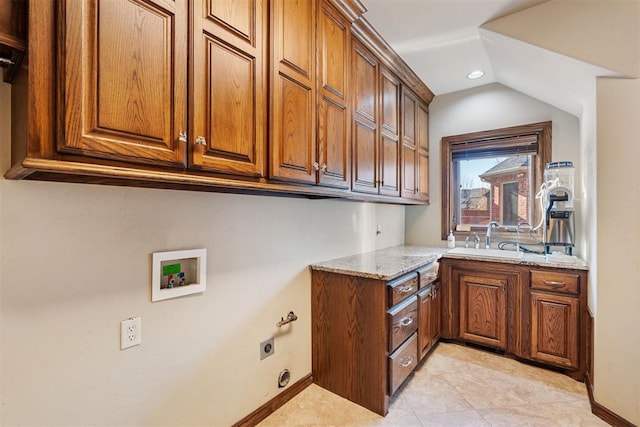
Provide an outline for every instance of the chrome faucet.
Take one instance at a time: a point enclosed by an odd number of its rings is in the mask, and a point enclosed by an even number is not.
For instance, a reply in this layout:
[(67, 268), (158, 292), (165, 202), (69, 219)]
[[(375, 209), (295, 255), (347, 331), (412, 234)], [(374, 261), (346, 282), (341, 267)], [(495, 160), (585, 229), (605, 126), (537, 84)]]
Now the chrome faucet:
[(500, 225), (499, 223), (495, 221), (491, 221), (488, 225), (485, 240), (485, 247), (486, 249), (490, 249), (491, 245), (491, 229), (494, 227), (499, 227)]
[(517, 236), (516, 248), (516, 252), (519, 252), (520, 250), (520, 231), (521, 227), (526, 226), (531, 232), (531, 226), (529, 223), (525, 222), (521, 222), (520, 224), (519, 222), (516, 228)]
[(480, 247), (480, 238), (477, 233), (474, 232), (473, 234), (475, 235), (474, 244), (475, 242), (475, 249), (479, 249)]

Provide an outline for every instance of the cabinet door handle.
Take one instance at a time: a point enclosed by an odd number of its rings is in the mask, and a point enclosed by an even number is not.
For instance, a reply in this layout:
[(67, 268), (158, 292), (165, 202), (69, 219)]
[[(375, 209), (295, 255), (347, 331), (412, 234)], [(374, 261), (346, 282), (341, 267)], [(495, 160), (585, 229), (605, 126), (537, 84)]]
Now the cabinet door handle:
[(187, 134), (181, 130), (179, 133), (177, 140), (182, 143), (186, 143), (187, 141)]
[(322, 173), (326, 173), (327, 169), (327, 164), (325, 163), (323, 163), (320, 168), (320, 170)]
[(15, 64), (15, 62), (10, 59), (0, 57), (0, 67), (7, 67)]
[(202, 136), (198, 136), (195, 141), (196, 144), (199, 145), (206, 146), (207, 144), (206, 139)]
[(557, 288), (566, 286), (566, 282), (551, 281), (543, 280), (543, 283), (552, 287)]
[(405, 317), (400, 320), (399, 323), (401, 327), (406, 327), (412, 324), (414, 320), (412, 317)]
[(399, 361), (400, 366), (404, 368), (408, 367), (412, 364), (414, 360), (413, 356), (404, 356), (406, 357), (402, 357)]
[(312, 166), (313, 168), (313, 170), (318, 171), (320, 168), (320, 166), (318, 162), (313, 162)]

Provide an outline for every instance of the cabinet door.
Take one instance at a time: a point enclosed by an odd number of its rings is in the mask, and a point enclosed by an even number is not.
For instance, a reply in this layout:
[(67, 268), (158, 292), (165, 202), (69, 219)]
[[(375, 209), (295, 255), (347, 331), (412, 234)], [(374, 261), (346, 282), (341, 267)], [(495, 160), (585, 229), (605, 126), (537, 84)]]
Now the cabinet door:
[(194, 5), (194, 24), (192, 66), (194, 76), (190, 100), (193, 125), (189, 132), (190, 156), (190, 167), (206, 170), (252, 176), (263, 176), (265, 169), (267, 90), (266, 30), (268, 21), (266, 1), (228, 0), (224, 1), (206, 0), (195, 0)]
[(186, 132), (187, 52), (187, 2), (112, 0), (108, 1), (67, 0), (60, 3), (60, 32), (63, 56), (60, 71), (61, 98), (59, 106), (64, 115), (64, 124), (59, 135), (57, 149), (62, 152), (131, 162), (184, 167), (186, 146), (179, 138), (181, 132)]
[(431, 308), (430, 331), (430, 339), (432, 347), (440, 339), (441, 333), (441, 321), (442, 301), (442, 297), (440, 292), (441, 286), (439, 282), (434, 284), (432, 289), (431, 296)]
[(319, 86), (318, 131), (318, 142), (319, 181), (321, 185), (348, 189), (350, 185), (350, 155), (349, 110), (348, 106), (349, 86), (348, 81), (350, 26), (349, 22), (324, 0), (321, 5), (318, 23), (318, 80)]
[(578, 299), (568, 296), (531, 292), (531, 334), (532, 332), (531, 343), (532, 358), (540, 361), (567, 368), (579, 368), (578, 351), (578, 324), (579, 320)]
[(433, 326), (432, 327), (433, 315), (433, 286), (429, 286), (418, 293), (418, 317), (419, 321), (418, 332), (418, 355), (421, 360), (428, 352), (431, 348), (433, 343), (431, 338)]
[(417, 155), (416, 166), (417, 170), (416, 174), (417, 188), (416, 186), (417, 198), (422, 201), (429, 201), (429, 119), (428, 106), (418, 101), (416, 113), (416, 147)]
[(272, 39), (271, 74), (272, 89), (270, 110), (271, 118), (270, 152), (271, 178), (307, 183), (316, 183), (317, 169), (313, 167), (316, 160), (316, 106), (315, 102), (316, 70), (316, 0), (273, 0), (271, 4), (272, 23), (271, 34)]
[(385, 68), (381, 68), (380, 73), (380, 102), (381, 106), (380, 129), (380, 175), (381, 179), (380, 184), (380, 194), (390, 196), (400, 196), (400, 155), (399, 124), (400, 82), (398, 78)]
[(416, 177), (417, 156), (416, 137), (416, 114), (417, 102), (415, 96), (408, 91), (407, 89), (403, 88), (402, 95), (402, 154), (401, 158), (402, 182), (402, 197), (412, 199), (417, 198)]
[(469, 341), (505, 350), (507, 345), (506, 324), (507, 319), (506, 300), (506, 292), (507, 280), (478, 276), (462, 275), (459, 282), (460, 290), (460, 338)]
[(352, 70), (354, 112), (353, 123), (353, 152), (352, 191), (377, 194), (379, 192), (378, 163), (378, 76), (379, 63), (376, 58), (363, 46), (354, 40), (353, 44), (352, 59), (353, 63)]

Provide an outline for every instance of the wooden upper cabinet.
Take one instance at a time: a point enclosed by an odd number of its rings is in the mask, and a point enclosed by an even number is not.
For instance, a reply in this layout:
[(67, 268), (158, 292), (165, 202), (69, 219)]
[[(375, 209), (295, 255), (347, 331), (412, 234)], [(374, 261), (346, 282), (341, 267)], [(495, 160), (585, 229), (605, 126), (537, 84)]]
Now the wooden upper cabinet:
[(410, 93), (407, 89), (403, 88), (402, 95), (402, 168), (402, 197), (412, 199), (416, 198), (417, 191), (416, 174), (417, 170), (416, 165), (418, 156), (416, 138), (416, 119), (417, 101), (414, 95)]
[(400, 94), (400, 82), (398, 78), (383, 66), (380, 70), (380, 101), (381, 105), (380, 136), (380, 194), (390, 196), (400, 196), (400, 147), (399, 142)]
[(319, 171), (318, 183), (322, 185), (348, 189), (350, 185), (350, 145), (349, 82), (350, 23), (327, 2), (323, 0), (321, 4), (318, 21), (318, 62), (317, 66), (318, 80), (318, 155)]
[(402, 146), (402, 168), (402, 198), (428, 201), (429, 187), (429, 176), (428, 126), (428, 107), (408, 89), (403, 86), (402, 95), (402, 132), (401, 136)]
[(416, 163), (417, 167), (417, 199), (425, 202), (429, 201), (429, 119), (428, 106), (422, 102), (418, 102), (416, 114), (416, 138), (417, 159)]
[[(427, 169), (428, 152), (420, 148), (420, 124), (414, 125), (414, 171), (403, 167), (401, 88), (406, 84), (420, 101), (429, 102), (433, 95), (362, 16), (365, 9), (359, 0), (67, 0), (37, 2), (27, 10), (27, 0), (0, 0), (0, 54), (2, 58), (23, 52), (29, 40), (29, 67), (15, 67), (12, 95), (12, 165), (6, 178), (110, 183), (154, 187), (335, 197), (395, 203), (417, 203), (399, 198), (403, 179)], [(25, 28), (18, 17), (25, 15), (29, 24)]]
[(388, 196), (399, 196), (400, 192), (400, 81), (394, 74), (383, 66), (368, 48), (354, 38), (352, 52), (353, 58), (352, 72), (354, 105), (353, 116), (353, 164), (352, 191), (376, 194)]
[(317, 153), (316, 138), (316, 13), (317, 0), (273, 0), (271, 4), (271, 42), (272, 50), (271, 61), (270, 148), (270, 177), (280, 179), (305, 183), (315, 183), (318, 166), (314, 165)]
[(195, 0), (194, 5), (193, 64), (193, 78), (192, 95), (190, 100), (192, 124), (189, 134), (189, 165), (203, 170), (261, 177), (265, 175), (265, 168), (267, 97), (267, 34), (268, 12), (266, 2), (259, 0)]
[(369, 50), (354, 39), (353, 43), (352, 60), (353, 102), (354, 106), (353, 115), (352, 140), (353, 148), (352, 191), (377, 194), (379, 190), (378, 156), (379, 114), (379, 62)]
[(123, 161), (184, 167), (186, 148), (179, 135), (187, 129), (186, 101), (187, 85), (187, 2), (110, 0), (106, 1), (66, 0), (59, 3), (59, 39), (63, 40), (60, 52), (66, 53), (61, 59), (60, 78), (61, 94), (59, 108), (62, 125), (57, 140), (58, 151)]

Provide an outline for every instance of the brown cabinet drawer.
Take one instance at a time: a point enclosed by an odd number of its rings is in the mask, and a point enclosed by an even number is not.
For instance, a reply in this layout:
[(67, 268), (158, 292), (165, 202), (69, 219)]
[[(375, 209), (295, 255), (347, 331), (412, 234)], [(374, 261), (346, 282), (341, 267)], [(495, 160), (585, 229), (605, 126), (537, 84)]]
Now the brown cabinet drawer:
[(417, 345), (417, 332), (396, 351), (389, 356), (389, 394), (392, 395), (404, 381), (413, 370), (418, 362)]
[(555, 272), (537, 271), (531, 271), (531, 288), (533, 289), (567, 293), (577, 295), (579, 294), (579, 275), (575, 274)]
[(437, 279), (438, 275), (438, 266), (439, 266), (438, 262), (434, 261), (434, 262), (424, 267), (418, 271), (419, 279), (419, 288), (421, 289), (428, 285), (432, 283)]
[(414, 294), (418, 289), (418, 277), (417, 273), (412, 273), (388, 283), (389, 291), (389, 307), (392, 307), (406, 298)]
[(413, 296), (401, 304), (388, 311), (389, 327), (389, 345), (388, 350), (391, 352), (417, 330), (418, 324), (418, 314), (417, 297)]

